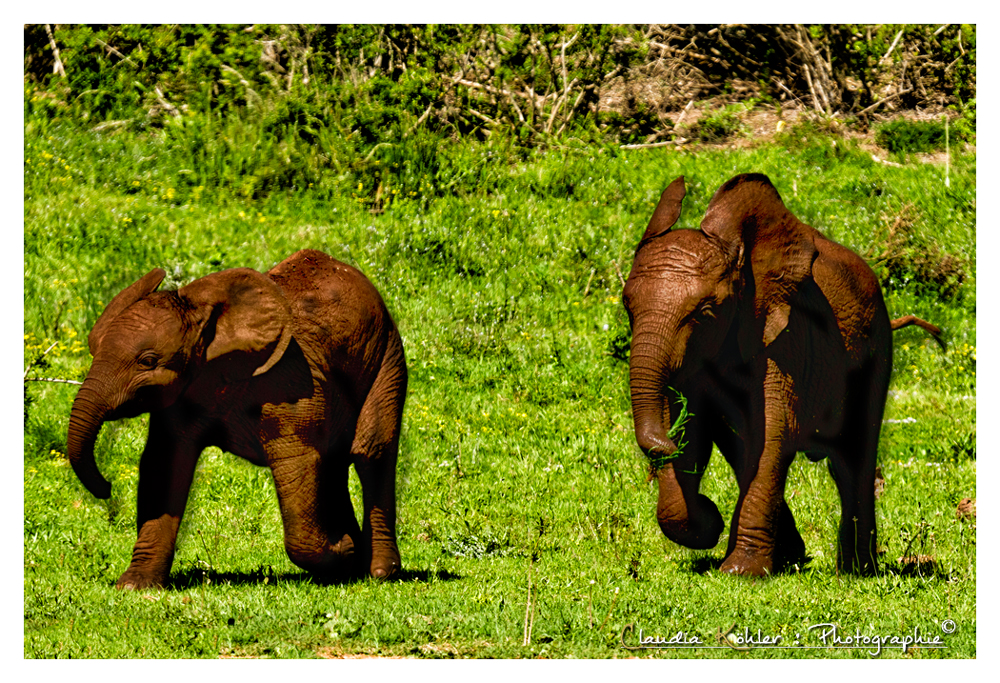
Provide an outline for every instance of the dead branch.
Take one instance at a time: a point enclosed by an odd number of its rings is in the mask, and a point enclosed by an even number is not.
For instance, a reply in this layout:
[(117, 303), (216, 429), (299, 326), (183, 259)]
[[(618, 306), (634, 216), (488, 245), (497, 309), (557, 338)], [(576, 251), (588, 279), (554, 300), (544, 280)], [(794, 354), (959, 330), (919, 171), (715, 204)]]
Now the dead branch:
[(434, 103), (432, 102), (425, 111), (418, 119), (410, 129), (406, 131), (403, 135), (404, 138), (408, 136), (427, 119), (433, 109)]
[(471, 107), (468, 107), (468, 111), (474, 115), (492, 125), (494, 125), (497, 123), (495, 120)]
[(97, 125), (92, 128), (92, 132), (99, 132), (107, 129), (120, 127), (129, 124), (134, 119), (126, 119), (124, 120), (119, 120), (107, 121)]
[(889, 101), (912, 91), (912, 87), (906, 90), (898, 92), (886, 97), (858, 112), (858, 116), (866, 114), (881, 105)]
[(53, 342), (40, 356), (30, 363), (26, 368), (24, 372), (24, 379), (27, 379), (27, 376), (31, 369), (36, 366), (39, 365), (46, 355), (56, 346), (58, 342)]
[(803, 70), (812, 98), (814, 107), (817, 111), (822, 112), (824, 111), (819, 100), (813, 80), (811, 76), (811, 71), (808, 64), (803, 64)]
[(557, 132), (557, 135), (561, 134), (567, 126), (576, 110), (582, 100), (585, 93), (585, 90), (579, 93), (572, 107), (568, 111), (562, 125)]
[(877, 63), (877, 64), (881, 65), (889, 56), (893, 52), (903, 33), (902, 28), (897, 34), (889, 48), (885, 54)]
[(574, 79), (569, 85), (563, 94), (558, 96), (552, 107), (549, 118), (544, 131), (547, 133), (551, 132), (552, 126), (558, 112), (566, 102), (569, 94), (569, 88), (577, 84), (578, 79)]
[(806, 29), (801, 25), (797, 27), (801, 46), (806, 56), (812, 63), (812, 68), (816, 76), (816, 85), (826, 113), (830, 113), (832, 108), (830, 98), (827, 93), (831, 88), (829, 76), (830, 67), (817, 50), (813, 44)]
[(621, 145), (619, 149), (634, 149), (655, 148), (669, 146), (678, 144), (674, 141), (665, 141), (667, 142), (649, 143), (635, 144)]
[(618, 277), (621, 283), (624, 289), (626, 283), (625, 279), (622, 274), (622, 272), (617, 262), (617, 260), (613, 260), (612, 263), (614, 266)]
[(39, 382), (62, 383), (76, 385), (82, 385), (83, 383), (79, 381), (57, 378), (31, 378), (25, 377), (23, 382)]
[(138, 68), (136, 64), (130, 59), (115, 48), (111, 46), (105, 42), (95, 37), (95, 41), (100, 45), (106, 49), (111, 54), (115, 55), (122, 61), (128, 62), (130, 64), (134, 67)]
[(898, 167), (900, 168), (903, 166), (901, 164), (893, 162), (887, 160), (883, 160), (872, 154), (871, 159), (875, 162), (894, 167)]
[(508, 95), (508, 99), (510, 103), (513, 107), (518, 116), (519, 120), (522, 124), (526, 122), (522, 112), (516, 101), (512, 95)]
[(504, 95), (508, 97), (512, 97), (518, 95), (527, 99), (533, 103), (536, 107), (543, 107), (547, 97), (538, 97), (529, 86), (529, 93), (518, 93), (488, 85), (470, 81), (460, 76), (451, 77), (452, 82), (456, 84), (464, 85), (471, 88), (485, 91), (495, 95)]
[(690, 100), (688, 104), (685, 107), (678, 119), (674, 124), (675, 128), (682, 123), (685, 118), (693, 106), (693, 100)]
[(57, 45), (54, 39), (54, 36), (49, 24), (44, 25), (48, 37), (50, 46), (52, 50), (54, 62), (53, 68), (53, 72), (59, 75), (63, 78), (67, 78)]
[(172, 115), (176, 117), (182, 116), (181, 115), (180, 111), (173, 105), (166, 100), (159, 86), (155, 86), (154, 92), (160, 105)]

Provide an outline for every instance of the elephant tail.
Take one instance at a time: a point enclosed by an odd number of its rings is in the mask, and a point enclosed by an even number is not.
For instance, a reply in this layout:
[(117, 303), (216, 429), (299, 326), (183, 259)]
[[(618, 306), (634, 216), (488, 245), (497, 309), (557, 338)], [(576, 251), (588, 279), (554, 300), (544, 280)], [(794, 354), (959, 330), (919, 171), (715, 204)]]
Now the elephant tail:
[(916, 325), (929, 332), (940, 346), (942, 350), (946, 350), (946, 343), (942, 335), (940, 328), (926, 321), (911, 315), (907, 315), (890, 321), (892, 332), (911, 325)]

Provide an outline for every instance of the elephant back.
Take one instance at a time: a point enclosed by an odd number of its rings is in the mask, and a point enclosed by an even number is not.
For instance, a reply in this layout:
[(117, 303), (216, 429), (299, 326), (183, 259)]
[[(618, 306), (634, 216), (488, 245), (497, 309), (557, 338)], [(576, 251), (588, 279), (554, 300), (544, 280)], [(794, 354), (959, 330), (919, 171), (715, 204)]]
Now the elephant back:
[(314, 366), (352, 375), (375, 375), (387, 346), (389, 336), (396, 329), (379, 293), (365, 275), (355, 268), (316, 250), (302, 250), (290, 256), (269, 271), (268, 275), (284, 292), (292, 308), (294, 336)]

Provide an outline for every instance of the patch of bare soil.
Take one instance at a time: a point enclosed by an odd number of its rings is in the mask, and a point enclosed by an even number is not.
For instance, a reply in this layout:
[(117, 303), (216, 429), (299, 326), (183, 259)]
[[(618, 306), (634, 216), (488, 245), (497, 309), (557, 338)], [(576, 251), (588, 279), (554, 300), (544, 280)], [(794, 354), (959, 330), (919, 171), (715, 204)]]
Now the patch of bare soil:
[[(691, 149), (743, 149), (773, 142), (778, 133), (787, 133), (797, 125), (809, 121), (814, 121), (817, 128), (857, 144), (859, 149), (871, 155), (876, 161), (890, 165), (887, 151), (875, 143), (875, 134), (878, 124), (902, 118), (914, 121), (939, 120), (947, 111), (939, 106), (916, 110), (887, 110), (883, 113), (872, 114), (861, 123), (847, 121), (844, 117), (819, 115), (811, 109), (790, 105), (776, 106), (769, 104), (759, 104), (748, 110), (732, 112), (740, 122), (739, 131), (719, 142), (705, 142), (696, 140), (689, 134), (697, 129), (702, 120), (717, 114), (725, 104), (701, 103), (696, 105), (692, 102), (684, 109), (669, 109), (657, 113), (665, 129), (657, 133), (655, 142), (661, 144), (673, 132), (675, 146)], [(945, 165), (949, 155), (944, 151), (922, 154), (911, 154), (910, 159), (923, 163)], [(629, 108), (625, 102), (610, 99), (602, 104), (601, 109)], [(975, 153), (976, 146), (961, 142), (963, 151)]]

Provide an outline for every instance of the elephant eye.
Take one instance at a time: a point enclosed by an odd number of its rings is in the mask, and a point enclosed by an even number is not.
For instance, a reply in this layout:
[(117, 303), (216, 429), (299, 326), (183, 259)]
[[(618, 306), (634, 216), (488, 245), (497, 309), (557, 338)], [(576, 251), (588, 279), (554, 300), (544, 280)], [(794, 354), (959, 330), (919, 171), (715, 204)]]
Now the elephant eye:
[(697, 316), (700, 318), (714, 318), (715, 314), (714, 309), (711, 303), (707, 303), (707, 302), (698, 307)]
[(148, 353), (141, 356), (136, 360), (140, 368), (147, 370), (154, 369), (158, 363), (158, 357), (154, 354)]

